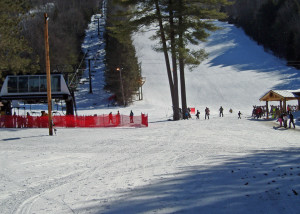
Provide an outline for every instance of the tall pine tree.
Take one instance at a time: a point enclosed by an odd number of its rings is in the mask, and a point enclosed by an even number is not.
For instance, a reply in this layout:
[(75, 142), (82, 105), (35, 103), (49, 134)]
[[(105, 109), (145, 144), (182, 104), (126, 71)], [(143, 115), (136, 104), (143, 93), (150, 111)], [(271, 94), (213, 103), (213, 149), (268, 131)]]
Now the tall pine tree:
[[(173, 7), (174, 13), (178, 15), (174, 17), (176, 24), (175, 26), (177, 34), (176, 50), (178, 54), (180, 76), (181, 90), (182, 111), (187, 112), (186, 88), (185, 83), (185, 66), (189, 66), (191, 70), (196, 66), (200, 64), (208, 55), (204, 49), (192, 50), (188, 48), (189, 44), (197, 45), (201, 42), (205, 42), (209, 35), (208, 31), (214, 31), (218, 29), (211, 21), (217, 19), (225, 19), (226, 14), (220, 11), (221, 7), (230, 3), (226, 0), (204, 0), (194, 1), (178, 0)], [(184, 119), (186, 116), (184, 113)]]
[[(126, 29), (137, 30), (144, 26), (155, 26), (155, 24), (159, 26), (157, 30), (156, 35), (152, 38), (160, 40), (161, 47), (156, 49), (164, 52), (171, 93), (173, 109), (173, 119), (178, 121), (179, 117), (178, 91), (177, 68), (179, 64), (181, 89), (182, 107), (182, 112), (184, 117), (187, 110), (187, 106), (185, 84), (185, 78), (184, 71), (186, 65), (192, 68), (200, 64), (202, 60), (208, 57), (204, 50), (192, 50), (188, 48), (189, 43), (196, 45), (205, 40), (209, 35), (208, 31), (213, 31), (217, 29), (211, 20), (224, 18), (225, 14), (220, 11), (222, 5), (229, 4), (228, 0), (195, 0), (191, 1), (185, 0), (146, 0), (142, 2), (134, 0), (117, 0), (118, 2), (123, 4), (132, 5), (134, 9), (131, 12), (131, 21), (121, 24), (128, 25)], [(172, 73), (169, 57), (169, 53), (171, 53), (172, 65)], [(115, 28), (115, 32), (119, 31)], [(123, 32), (119, 32), (120, 36)]]

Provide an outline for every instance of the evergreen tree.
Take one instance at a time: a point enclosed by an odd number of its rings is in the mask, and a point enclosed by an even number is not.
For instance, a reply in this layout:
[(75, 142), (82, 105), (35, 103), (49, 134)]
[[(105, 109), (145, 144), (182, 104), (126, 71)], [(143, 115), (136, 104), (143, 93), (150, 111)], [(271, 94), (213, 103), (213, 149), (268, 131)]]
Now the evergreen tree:
[[(176, 44), (176, 51), (178, 54), (181, 88), (182, 111), (187, 112), (186, 90), (185, 83), (185, 65), (189, 66), (191, 70), (196, 66), (200, 64), (208, 55), (204, 49), (192, 50), (188, 48), (188, 44), (192, 44), (197, 45), (201, 42), (204, 42), (209, 35), (208, 31), (213, 31), (219, 29), (210, 21), (217, 19), (224, 19), (226, 15), (220, 10), (222, 5), (227, 5), (230, 3), (226, 0), (217, 0), (213, 1), (209, 0), (203, 1), (192, 1), (178, 0), (173, 9), (176, 15), (175, 18), (178, 25), (174, 27), (178, 28), (176, 31), (178, 35), (178, 41)], [(186, 116), (184, 114), (184, 119)]]
[[(123, 35), (137, 31), (142, 28), (148, 26), (152, 24), (158, 24), (157, 34), (153, 36), (153, 40), (158, 38), (161, 46), (156, 49), (164, 53), (165, 60), (169, 83), (171, 96), (172, 100), (173, 114), (173, 120), (180, 120), (179, 109), (178, 94), (178, 90), (173, 89), (179, 87), (176, 85), (176, 81), (174, 82), (170, 63), (167, 42), (168, 39), (164, 25), (169, 16), (165, 16), (161, 11), (161, 1), (157, 0), (147, 0), (142, 2), (135, 0), (124, 0), (126, 1), (118, 0), (113, 1), (117, 3), (126, 8), (131, 6), (131, 10), (129, 11), (120, 10), (118, 16), (121, 17), (127, 17), (126, 21), (121, 20), (115, 23), (113, 28), (108, 28), (111, 32), (110, 35), (113, 36), (122, 42), (126, 42)], [(168, 1), (165, 0), (164, 3)], [(175, 72), (173, 69), (173, 73)]]
[(108, 12), (107, 21), (108, 35), (106, 41), (106, 58), (107, 66), (105, 74), (106, 84), (105, 88), (115, 95), (115, 100), (118, 104), (125, 105), (132, 102), (133, 95), (135, 95), (141, 85), (141, 73), (136, 54), (134, 47), (132, 44), (130, 32), (125, 29), (121, 26), (120, 30), (123, 32), (122, 36), (122, 40), (114, 38), (117, 36), (109, 29), (113, 29), (115, 24), (116, 20), (126, 20), (126, 17), (117, 17), (113, 15), (116, 13), (116, 7), (109, 2), (108, 3)]
[[(200, 42), (205, 40), (209, 35), (206, 31), (211, 31), (217, 29), (210, 20), (213, 19), (224, 18), (225, 14), (219, 11), (222, 5), (229, 4), (227, 0), (196, 0), (192, 1), (182, 0), (177, 1), (173, 0), (149, 0), (141, 2), (134, 0), (120, 0), (117, 2), (129, 5), (133, 5), (135, 9), (132, 12), (130, 21), (121, 24), (128, 26), (126, 29), (137, 30), (144, 26), (158, 24), (159, 27), (153, 39), (159, 38), (161, 46), (156, 49), (164, 52), (172, 100), (173, 110), (173, 119), (175, 120), (179, 119), (177, 109), (179, 109), (178, 98), (178, 91), (177, 68), (178, 62), (179, 64), (181, 88), (182, 108), (183, 116), (187, 109), (184, 72), (184, 70), (186, 65), (192, 68), (200, 63), (207, 55), (204, 50), (190, 50), (187, 46), (191, 43), (196, 45)], [(171, 52), (172, 66), (172, 73), (169, 59), (169, 52)], [(123, 15), (128, 15), (129, 13), (123, 13)], [(117, 32), (122, 36), (122, 32)], [(119, 31), (115, 28), (115, 32)]]
[(6, 75), (11, 74), (15, 75), (21, 73), (33, 72), (38, 69), (37, 62), (38, 64), (38, 58), (31, 56), (32, 50), (28, 45), (27, 42), (21, 34), (22, 19), (27, 11), (28, 8), (25, 0), (0, 0), (0, 83), (2, 82)]

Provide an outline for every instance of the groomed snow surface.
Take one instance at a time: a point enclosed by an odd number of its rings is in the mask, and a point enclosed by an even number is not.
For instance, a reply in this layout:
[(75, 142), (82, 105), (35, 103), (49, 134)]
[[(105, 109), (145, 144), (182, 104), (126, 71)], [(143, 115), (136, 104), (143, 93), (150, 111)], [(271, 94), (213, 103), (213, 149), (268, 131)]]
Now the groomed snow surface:
[[(284, 62), (265, 52), (245, 35), (242, 30), (225, 23), (216, 23), (224, 28), (212, 34), (208, 42), (202, 45), (210, 53), (210, 57), (193, 72), (186, 71), (188, 106), (201, 110), (200, 120), (193, 119), (178, 121), (169, 121), (172, 112), (166, 71), (162, 55), (158, 54), (151, 50), (152, 41), (148, 41), (148, 33), (135, 35), (134, 39), (146, 82), (143, 88), (144, 100), (136, 102), (128, 107), (108, 107), (99, 104), (106, 96), (98, 97), (81, 91), (77, 97), (80, 115), (99, 114), (119, 111), (123, 114), (128, 114), (132, 108), (136, 116), (144, 111), (149, 114), (149, 128), (63, 128), (58, 130), (56, 136), (48, 136), (48, 129), (0, 129), (0, 213), (32, 214), (51, 213), (55, 214), (84, 213), (183, 213), (232, 214), (236, 213), (251, 214), (257, 213), (286, 214), (300, 213), (300, 164), (299, 130), (279, 128), (275, 121), (251, 118), (252, 105), (261, 104), (258, 100), (268, 89), (299, 89), (300, 84), (298, 71), (285, 66)], [(210, 107), (212, 113), (209, 120), (204, 120), (203, 114), (205, 106)], [(222, 105), (224, 109), (224, 117), (218, 117), (218, 109)], [(96, 73), (93, 80), (94, 87), (102, 87), (102, 82), (97, 85)], [(242, 113), (242, 119), (236, 119), (239, 109)], [(234, 109), (232, 114), (228, 113), (229, 108)], [(97, 72), (103, 73), (101, 66)]]

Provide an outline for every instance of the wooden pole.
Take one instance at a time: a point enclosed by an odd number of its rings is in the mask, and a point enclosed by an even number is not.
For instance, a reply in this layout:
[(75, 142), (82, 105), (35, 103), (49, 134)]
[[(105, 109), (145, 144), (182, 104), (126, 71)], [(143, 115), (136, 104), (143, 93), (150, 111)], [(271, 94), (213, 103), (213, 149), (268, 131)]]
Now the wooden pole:
[(280, 100), (280, 112), (283, 113), (282, 100)]
[(269, 114), (268, 101), (266, 101), (266, 107), (267, 119), (269, 119)]
[(123, 105), (126, 106), (124, 93), (124, 89), (123, 85), (122, 76), (121, 69), (123, 68), (117, 68), (117, 71), (119, 71), (120, 79), (121, 91), (122, 93)]
[(48, 19), (47, 13), (44, 13), (45, 29), (44, 28), (45, 44), (45, 55), (46, 65), (47, 83), (47, 91), (48, 109), (48, 115), (49, 131), (49, 135), (53, 136), (53, 132), (52, 115), (52, 105), (51, 88), (51, 84), (50, 65), (49, 49), (48, 30)]

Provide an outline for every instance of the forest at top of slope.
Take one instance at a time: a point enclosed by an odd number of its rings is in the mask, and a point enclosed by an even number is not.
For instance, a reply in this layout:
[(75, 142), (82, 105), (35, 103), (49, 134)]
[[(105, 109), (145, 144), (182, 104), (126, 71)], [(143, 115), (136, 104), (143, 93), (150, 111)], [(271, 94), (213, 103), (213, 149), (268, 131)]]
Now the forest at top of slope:
[(72, 72), (82, 57), (81, 48), (81, 44), (85, 34), (85, 30), (90, 20), (91, 15), (94, 14), (100, 10), (102, 1), (96, 0), (13, 0), (0, 0), (0, 84), (7, 75), (27, 74), (31, 73), (44, 72), (45, 68), (44, 22), (44, 13), (48, 13), (49, 21), (48, 20), (51, 70), (57, 70), (67, 72)]
[(273, 54), (279, 57), (284, 58), (288, 61), (288, 64), (300, 69), (300, 40), (298, 39), (300, 36), (300, 0), (235, 0), (234, 4), (226, 8), (229, 22), (233, 23), (238, 26), (242, 27), (247, 34), (259, 44), (264, 46), (266, 50), (271, 50)]
[[(44, 50), (44, 20), (43, 13), (47, 12), (50, 18), (49, 23), (50, 56), (51, 66), (51, 70), (68, 71), (72, 72), (82, 57), (81, 48), (81, 43), (84, 37), (85, 31), (91, 16), (99, 11), (101, 7), (101, 0), (33, 0), (0, 0), (0, 85), (7, 74), (21, 74), (28, 73), (43, 72), (45, 67)], [(233, 23), (243, 28), (247, 34), (268, 50), (272, 50), (275, 55), (286, 59), (290, 65), (300, 68), (300, 40), (296, 39), (300, 37), (300, 0), (233, 0), (234, 4), (226, 7), (229, 22)]]

